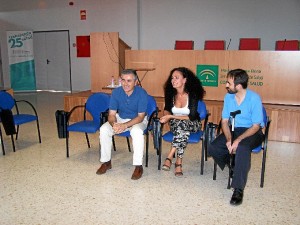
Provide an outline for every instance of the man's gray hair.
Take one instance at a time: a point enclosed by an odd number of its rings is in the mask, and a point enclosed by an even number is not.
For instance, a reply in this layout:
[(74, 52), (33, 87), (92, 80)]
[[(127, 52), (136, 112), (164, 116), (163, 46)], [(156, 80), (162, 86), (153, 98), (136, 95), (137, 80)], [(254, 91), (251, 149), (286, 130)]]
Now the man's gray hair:
[(124, 69), (121, 73), (121, 75), (125, 75), (130, 74), (134, 75), (134, 80), (137, 80), (137, 74), (136, 70), (130, 69)]

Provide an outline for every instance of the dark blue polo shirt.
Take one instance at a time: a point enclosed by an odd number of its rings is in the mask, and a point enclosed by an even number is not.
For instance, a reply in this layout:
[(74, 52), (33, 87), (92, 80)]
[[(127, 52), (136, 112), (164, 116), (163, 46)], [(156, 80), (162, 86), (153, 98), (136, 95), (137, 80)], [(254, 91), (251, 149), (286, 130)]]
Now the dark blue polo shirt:
[(148, 98), (148, 94), (147, 93), (144, 89), (139, 86), (135, 86), (133, 93), (129, 96), (126, 94), (122, 87), (119, 87), (113, 90), (112, 95), (110, 101), (109, 109), (117, 111), (120, 117), (124, 119), (132, 119), (136, 117), (137, 117), (138, 113), (142, 113), (147, 111)]

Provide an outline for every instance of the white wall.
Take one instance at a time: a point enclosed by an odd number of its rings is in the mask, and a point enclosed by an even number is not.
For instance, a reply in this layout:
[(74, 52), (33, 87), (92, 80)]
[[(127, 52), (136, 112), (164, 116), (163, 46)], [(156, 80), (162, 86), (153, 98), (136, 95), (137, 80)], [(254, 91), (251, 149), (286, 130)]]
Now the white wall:
[[(8, 65), (6, 39), (6, 30), (31, 30), (36, 31), (59, 30), (70, 30), (71, 46), (72, 86), (74, 90), (85, 90), (90, 89), (90, 58), (76, 58), (76, 49), (72, 46), (78, 35), (87, 35), (91, 32), (119, 32), (122, 39), (134, 49), (155, 49), (173, 49), (175, 39), (190, 39), (195, 41), (195, 49), (203, 49), (205, 39), (223, 39), (227, 41), (232, 40), (229, 49), (238, 49), (238, 42), (240, 37), (260, 37), (262, 50), (274, 50), (276, 40), (283, 39), (300, 39), (300, 0), (294, 0), (164, 0), (95, 0), (73, 1), (75, 6), (68, 6), (69, 1), (57, 0), (26, 0), (26, 5), (24, 0), (0, 0), (0, 40), (3, 64), (4, 86), (10, 86), (8, 72)], [(79, 14), (81, 9), (87, 10), (87, 21), (81, 21)]]
[(141, 46), (145, 49), (170, 49), (174, 48), (174, 43), (176, 39), (195, 40), (195, 49), (204, 49), (204, 40), (211, 39), (217, 39), (226, 40), (227, 44), (232, 39), (229, 49), (238, 49), (239, 38), (246, 37), (257, 37), (261, 38), (261, 46), (262, 50), (274, 50), (275, 46), (275, 41), (281, 39), (300, 39), (300, 0), (198, 0), (150, 0), (152, 1), (142, 0), (141, 39)]
[[(83, 35), (88, 35), (92, 32), (119, 32), (121, 37), (126, 43), (134, 48), (137, 48), (137, 5), (136, 0), (96, 0), (74, 1), (74, 6), (69, 6), (68, 1), (55, 1), (61, 7), (54, 7), (52, 0), (42, 1), (51, 3), (49, 8), (17, 11), (1, 12), (2, 2), (7, 0), (0, 0), (0, 29), (1, 27), (0, 40), (3, 63), (4, 86), (10, 87), (8, 60), (7, 55), (6, 30), (31, 30), (36, 31), (59, 30), (69, 30), (71, 42), (71, 56), (72, 85), (73, 91), (80, 90), (90, 90), (90, 58), (76, 58), (76, 48), (72, 46), (76, 41), (76, 36)], [(84, 21), (80, 20), (80, 10), (87, 10), (87, 20)], [(9, 2), (24, 2), (24, 0), (12, 0)], [(26, 0), (28, 3), (35, 0)], [(35, 7), (34, 3), (31, 7)], [(15, 8), (15, 4), (11, 7)]]

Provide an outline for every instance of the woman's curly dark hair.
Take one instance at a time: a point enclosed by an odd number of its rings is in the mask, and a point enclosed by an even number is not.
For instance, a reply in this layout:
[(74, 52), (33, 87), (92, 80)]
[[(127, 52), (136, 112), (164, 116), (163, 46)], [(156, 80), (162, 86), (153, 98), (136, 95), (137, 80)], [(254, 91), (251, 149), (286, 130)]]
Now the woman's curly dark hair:
[(177, 94), (177, 90), (173, 87), (171, 82), (172, 78), (172, 74), (176, 71), (180, 72), (186, 80), (184, 91), (190, 95), (188, 96), (192, 96), (199, 99), (199, 100), (203, 100), (204, 94), (205, 96), (205, 91), (203, 87), (202, 86), (201, 82), (191, 70), (185, 67), (177, 67), (179, 68), (175, 68), (170, 71), (170, 74), (164, 86), (165, 97), (173, 99), (173, 97)]

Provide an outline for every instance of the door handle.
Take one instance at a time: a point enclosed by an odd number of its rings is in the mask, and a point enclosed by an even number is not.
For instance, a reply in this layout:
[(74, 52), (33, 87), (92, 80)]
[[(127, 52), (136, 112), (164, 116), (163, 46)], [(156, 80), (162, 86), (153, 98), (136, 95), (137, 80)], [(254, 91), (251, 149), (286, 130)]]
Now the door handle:
[(51, 63), (49, 62), (51, 61), (47, 59), (47, 64)]

